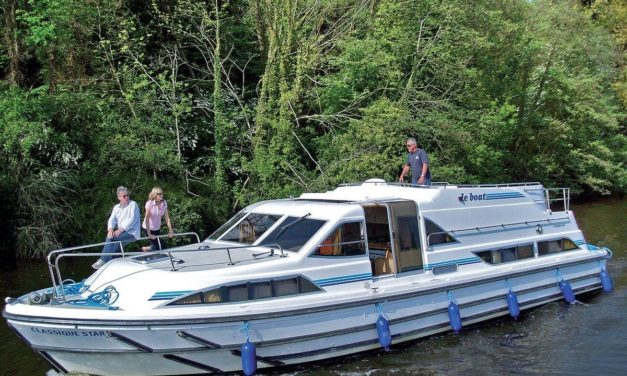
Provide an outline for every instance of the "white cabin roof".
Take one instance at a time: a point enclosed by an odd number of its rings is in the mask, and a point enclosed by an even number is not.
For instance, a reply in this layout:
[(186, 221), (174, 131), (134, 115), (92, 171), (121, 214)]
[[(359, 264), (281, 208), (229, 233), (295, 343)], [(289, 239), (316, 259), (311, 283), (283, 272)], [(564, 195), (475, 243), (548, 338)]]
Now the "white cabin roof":
[(381, 179), (370, 179), (362, 183), (341, 185), (334, 190), (321, 193), (305, 193), (300, 196), (299, 200), (307, 200), (345, 202), (367, 202), (388, 201), (401, 199), (415, 201), (422, 209), (440, 209), (460, 207), (460, 203), (465, 207), (475, 206), (480, 203), (483, 207), (489, 200), (493, 204), (500, 203), (525, 202), (541, 200), (544, 196), (544, 187), (538, 182), (526, 183), (492, 184), (470, 185), (460, 185), (440, 184), (429, 186), (411, 186), (406, 184), (392, 183), (387, 183)]
[(273, 200), (264, 202), (254, 206), (254, 212), (259, 213), (279, 215), (281, 216), (286, 215), (296, 217), (301, 217), (306, 215), (310, 218), (317, 218), (324, 219), (333, 218), (338, 216), (345, 217), (357, 216), (361, 215), (361, 208), (350, 202), (334, 202), (314, 201), (295, 199), (286, 199), (284, 200)]

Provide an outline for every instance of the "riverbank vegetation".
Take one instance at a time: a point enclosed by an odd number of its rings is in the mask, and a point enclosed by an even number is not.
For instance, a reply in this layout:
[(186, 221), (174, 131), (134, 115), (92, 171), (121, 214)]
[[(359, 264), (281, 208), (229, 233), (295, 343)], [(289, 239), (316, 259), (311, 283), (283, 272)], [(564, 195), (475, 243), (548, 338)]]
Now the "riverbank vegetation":
[(465, 183), (539, 181), (549, 186), (570, 186), (577, 195), (623, 195), (627, 189), (625, 119), (627, 101), (626, 34), (627, 5), (620, 1), (399, 0), (0, 0), (0, 159), (0, 197), (3, 212), (0, 222), (5, 234), (0, 250), (5, 257), (33, 257), (55, 247), (103, 240), (117, 185), (128, 185), (141, 207), (153, 185), (163, 186), (177, 231), (195, 230), (204, 236), (236, 209), (259, 199), (291, 196), (375, 177), (396, 181), (404, 158), (404, 137), (415, 136), (430, 154), (434, 181)]

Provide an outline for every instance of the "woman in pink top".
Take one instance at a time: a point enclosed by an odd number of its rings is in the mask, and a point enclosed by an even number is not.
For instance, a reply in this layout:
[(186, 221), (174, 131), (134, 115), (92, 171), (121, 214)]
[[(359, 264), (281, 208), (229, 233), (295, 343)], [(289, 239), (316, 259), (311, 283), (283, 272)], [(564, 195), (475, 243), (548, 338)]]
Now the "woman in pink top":
[(143, 224), (150, 238), (150, 246), (142, 247), (142, 251), (153, 251), (161, 249), (160, 243), (157, 237), (160, 235), (160, 229), (163, 215), (165, 216), (167, 225), (169, 230), (168, 234), (169, 238), (173, 236), (172, 226), (168, 210), (167, 203), (164, 199), (163, 190), (159, 187), (154, 187), (151, 191), (148, 197), (148, 200), (145, 205), (145, 216)]

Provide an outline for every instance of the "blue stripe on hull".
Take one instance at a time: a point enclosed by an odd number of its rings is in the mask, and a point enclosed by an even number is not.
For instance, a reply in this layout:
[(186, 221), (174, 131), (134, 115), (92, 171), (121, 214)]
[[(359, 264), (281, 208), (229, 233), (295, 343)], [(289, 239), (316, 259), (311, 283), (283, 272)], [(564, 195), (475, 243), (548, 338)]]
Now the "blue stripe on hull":
[(525, 196), (522, 193), (518, 192), (507, 192), (505, 193), (487, 193), (486, 195), (486, 199), (489, 200), (504, 199), (517, 198), (521, 198)]
[(170, 300), (170, 299), (178, 297), (188, 293), (192, 291), (193, 290), (186, 290), (182, 291), (174, 291), (156, 292), (149, 300), (149, 301), (160, 300)]
[(335, 277), (317, 280), (313, 281), (320, 286), (325, 286), (337, 284), (353, 282), (371, 279), (373, 274), (369, 273), (364, 273), (362, 274), (351, 275), (345, 276)]
[(448, 261), (429, 264), (426, 264), (425, 267), (426, 270), (430, 270), (436, 267), (439, 267), (451, 265), (463, 265), (477, 263), (481, 262), (481, 259), (478, 257), (469, 257), (471, 258), (460, 259)]

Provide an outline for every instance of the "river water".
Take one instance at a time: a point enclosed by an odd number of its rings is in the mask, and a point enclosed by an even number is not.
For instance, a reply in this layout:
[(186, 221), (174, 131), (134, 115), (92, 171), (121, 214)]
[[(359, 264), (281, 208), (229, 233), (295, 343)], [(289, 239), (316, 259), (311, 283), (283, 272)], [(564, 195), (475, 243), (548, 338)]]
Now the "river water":
[[(327, 362), (310, 364), (286, 371), (276, 371), (264, 374), (288, 376), (295, 375), (311, 376), (336, 375), (341, 376), (364, 375), (422, 375), (426, 376), (447, 375), (627, 375), (627, 277), (625, 271), (627, 260), (627, 200), (612, 199), (571, 205), (578, 222), (584, 232), (587, 242), (612, 249), (614, 256), (609, 262), (608, 271), (614, 280), (615, 288), (611, 294), (600, 293), (580, 299), (583, 304), (568, 305), (563, 302), (555, 302), (523, 313), (518, 321), (505, 318), (463, 329), (459, 336), (448, 333), (392, 347), (390, 352), (377, 351)], [(0, 375), (26, 376), (46, 374), (51, 367), (33, 352), (3, 323), (0, 327)], [(50, 284), (47, 268), (42, 263), (24, 264), (0, 272), (0, 297), (15, 297)], [(76, 265), (76, 273), (86, 272), (85, 265)]]

